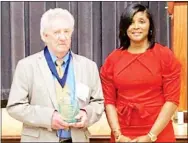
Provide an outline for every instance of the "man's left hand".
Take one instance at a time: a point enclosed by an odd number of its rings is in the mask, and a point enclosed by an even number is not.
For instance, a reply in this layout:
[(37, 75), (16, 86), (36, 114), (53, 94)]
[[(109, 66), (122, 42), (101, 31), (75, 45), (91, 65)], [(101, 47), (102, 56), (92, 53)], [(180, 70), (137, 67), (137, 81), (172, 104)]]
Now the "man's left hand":
[(74, 123), (70, 123), (68, 124), (72, 127), (79, 128), (85, 128), (86, 127), (88, 122), (87, 113), (85, 111), (81, 110), (79, 112), (75, 117), (76, 120), (77, 118), (78, 122)]

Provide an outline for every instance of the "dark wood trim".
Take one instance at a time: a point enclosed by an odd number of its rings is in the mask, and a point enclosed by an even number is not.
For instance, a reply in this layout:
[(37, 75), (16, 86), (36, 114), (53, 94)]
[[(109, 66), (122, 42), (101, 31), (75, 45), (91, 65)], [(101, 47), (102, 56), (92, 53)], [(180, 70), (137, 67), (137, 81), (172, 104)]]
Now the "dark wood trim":
[[(108, 138), (90, 138), (90, 143), (94, 143), (98, 142), (103, 143), (109, 143), (110, 141), (110, 139)], [(4, 143), (20, 143), (20, 139), (18, 138), (14, 139), (13, 137), (12, 139), (8, 138), (9, 139), (1, 139), (1, 142)], [(182, 143), (186, 142), (187, 143), (188, 142), (188, 138), (186, 139), (177, 139), (176, 142), (178, 143)]]

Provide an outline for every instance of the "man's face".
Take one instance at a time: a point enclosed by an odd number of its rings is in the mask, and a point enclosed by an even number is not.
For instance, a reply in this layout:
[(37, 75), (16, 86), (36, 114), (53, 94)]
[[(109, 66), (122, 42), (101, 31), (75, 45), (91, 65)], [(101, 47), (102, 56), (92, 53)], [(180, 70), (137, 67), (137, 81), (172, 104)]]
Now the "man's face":
[(70, 49), (71, 45), (71, 38), (73, 30), (73, 29), (68, 22), (68, 21), (56, 18), (51, 24), (50, 28), (44, 33), (45, 41), (45, 42), (50, 50), (57, 56), (67, 52)]

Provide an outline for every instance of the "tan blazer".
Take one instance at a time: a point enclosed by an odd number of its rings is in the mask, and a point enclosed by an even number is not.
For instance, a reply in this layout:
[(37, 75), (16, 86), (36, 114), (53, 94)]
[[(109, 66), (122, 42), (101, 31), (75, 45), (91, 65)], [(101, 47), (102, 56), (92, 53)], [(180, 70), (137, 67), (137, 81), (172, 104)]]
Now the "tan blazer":
[[(56, 136), (56, 131), (51, 129), (51, 121), (54, 110), (58, 110), (57, 106), (55, 88), (54, 80), (50, 70), (45, 59), (44, 55), (44, 51), (40, 52), (25, 58), (19, 61), (17, 65), (12, 84), (8, 101), (7, 108), (8, 113), (14, 118), (24, 123), (21, 138), (21, 142), (57, 142), (60, 140)], [(77, 55), (72, 52), (73, 61), (73, 65), (75, 77), (76, 85), (76, 96), (78, 97), (79, 101), (80, 108), (84, 108), (87, 112), (88, 117), (89, 121), (89, 126), (99, 120), (104, 110), (103, 97), (102, 91), (101, 84), (98, 71), (96, 64), (92, 61), (82, 56)], [(81, 129), (71, 128), (71, 133), (73, 142), (89, 142), (88, 134), (86, 129)], [(80, 89), (87, 89), (88, 94), (82, 94), (83, 90)]]

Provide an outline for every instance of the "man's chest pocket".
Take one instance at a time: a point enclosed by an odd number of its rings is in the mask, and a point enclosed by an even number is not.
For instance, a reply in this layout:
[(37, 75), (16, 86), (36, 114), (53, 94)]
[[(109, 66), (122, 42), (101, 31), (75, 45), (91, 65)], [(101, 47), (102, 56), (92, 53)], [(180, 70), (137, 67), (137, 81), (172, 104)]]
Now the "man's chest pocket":
[(88, 86), (85, 84), (78, 82), (76, 84), (76, 90), (75, 94), (79, 102), (79, 107), (82, 108), (85, 106), (89, 103), (90, 94), (90, 90), (89, 86)]

